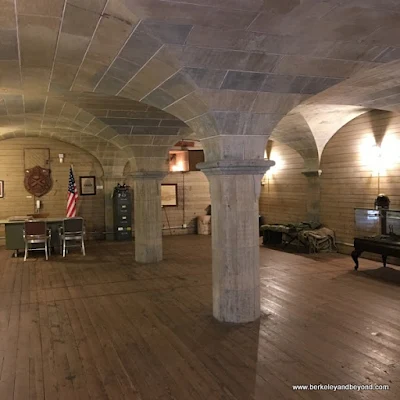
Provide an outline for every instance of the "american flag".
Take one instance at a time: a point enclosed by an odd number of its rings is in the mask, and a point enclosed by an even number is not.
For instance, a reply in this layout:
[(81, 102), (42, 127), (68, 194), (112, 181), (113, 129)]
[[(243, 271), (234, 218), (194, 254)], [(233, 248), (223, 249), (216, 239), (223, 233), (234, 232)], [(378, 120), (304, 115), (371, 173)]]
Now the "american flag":
[(67, 211), (67, 218), (75, 217), (76, 215), (76, 208), (78, 197), (77, 189), (75, 180), (73, 175), (72, 166), (70, 168), (69, 179), (68, 190)]

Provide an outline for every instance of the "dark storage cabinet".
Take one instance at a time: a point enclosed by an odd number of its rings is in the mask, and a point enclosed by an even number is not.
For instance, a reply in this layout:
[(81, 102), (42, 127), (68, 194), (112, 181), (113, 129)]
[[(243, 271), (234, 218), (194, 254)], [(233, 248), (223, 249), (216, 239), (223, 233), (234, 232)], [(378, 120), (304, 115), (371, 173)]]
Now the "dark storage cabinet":
[(128, 240), (132, 240), (132, 197), (131, 192), (127, 189), (116, 187), (114, 190), (113, 200), (114, 198), (114, 232), (115, 240), (120, 241)]
[(273, 231), (269, 230), (264, 230), (263, 233), (263, 244), (282, 244), (282, 232)]

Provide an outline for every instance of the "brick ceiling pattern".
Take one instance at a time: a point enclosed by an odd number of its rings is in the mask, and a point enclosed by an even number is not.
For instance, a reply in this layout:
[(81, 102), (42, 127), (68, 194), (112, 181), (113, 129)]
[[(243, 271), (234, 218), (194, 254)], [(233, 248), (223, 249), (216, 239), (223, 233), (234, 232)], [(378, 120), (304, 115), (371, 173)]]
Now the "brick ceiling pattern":
[(344, 124), (356, 116), (375, 108), (396, 111), (399, 106), (399, 63), (400, 3), (390, 0), (81, 0), (0, 0), (0, 134), (4, 138), (32, 134), (70, 139), (79, 137), (79, 144), (91, 151), (104, 142), (119, 154), (129, 159), (136, 158), (139, 168), (150, 167), (145, 158), (164, 159), (166, 150), (178, 140), (194, 135), (203, 141), (207, 159), (262, 157), (266, 140), (270, 135), (298, 150), (306, 160), (317, 160), (330, 137)]

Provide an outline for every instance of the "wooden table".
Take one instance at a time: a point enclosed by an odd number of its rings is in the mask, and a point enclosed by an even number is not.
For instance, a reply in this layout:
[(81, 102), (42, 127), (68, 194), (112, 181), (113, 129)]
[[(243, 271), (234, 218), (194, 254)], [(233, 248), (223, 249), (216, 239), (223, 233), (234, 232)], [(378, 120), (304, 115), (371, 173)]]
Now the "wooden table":
[[(14, 256), (18, 257), (19, 250), (23, 250), (25, 246), (25, 243), (23, 238), (24, 220), (13, 221), (7, 220), (0, 220), (0, 224), (5, 224), (6, 250), (14, 250)], [(51, 230), (51, 245), (52, 249), (59, 247), (59, 238), (58, 229), (62, 224), (64, 218), (47, 218), (43, 219), (33, 219), (36, 221), (44, 221), (47, 223), (47, 227)]]
[(372, 237), (356, 237), (354, 240), (354, 250), (351, 255), (355, 263), (354, 269), (358, 271), (359, 264), (358, 257), (364, 252), (368, 252), (382, 255), (383, 266), (386, 267), (386, 261), (388, 256), (399, 257), (400, 259), (400, 236), (394, 235), (379, 235)]

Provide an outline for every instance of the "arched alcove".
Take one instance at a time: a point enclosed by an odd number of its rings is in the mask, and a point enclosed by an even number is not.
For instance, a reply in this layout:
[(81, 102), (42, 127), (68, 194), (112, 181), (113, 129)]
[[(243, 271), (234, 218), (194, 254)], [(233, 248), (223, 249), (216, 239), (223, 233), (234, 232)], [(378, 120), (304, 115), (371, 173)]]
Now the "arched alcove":
[[(41, 197), (41, 213), (47, 214), (51, 217), (65, 217), (68, 193), (69, 173), (70, 165), (73, 165), (74, 175), (79, 193), (80, 191), (80, 177), (87, 176), (94, 176), (97, 188), (95, 195), (79, 196), (77, 215), (84, 217), (89, 237), (103, 237), (105, 216), (103, 183), (104, 170), (102, 164), (96, 157), (79, 147), (72, 144), (51, 138), (35, 137), (5, 139), (0, 142), (0, 157), (2, 161), (0, 165), (0, 180), (4, 180), (4, 196), (0, 203), (0, 219), (7, 219), (13, 216), (22, 216), (36, 213), (35, 202), (36, 198), (25, 190), (24, 184), (26, 152), (39, 153), (38, 161), (44, 152), (48, 157), (46, 165), (39, 166), (51, 170), (52, 188), (48, 193)], [(58, 154), (64, 154), (64, 162), (60, 163)]]
[(374, 208), (374, 201), (378, 194), (383, 192), (388, 195), (391, 201), (390, 208), (395, 209), (400, 209), (400, 186), (398, 177), (400, 176), (400, 161), (398, 149), (400, 148), (400, 115), (391, 112), (374, 110), (356, 118), (341, 128), (328, 142), (321, 157), (321, 168), (323, 172), (321, 176), (321, 217), (323, 222), (336, 231), (338, 241), (342, 244), (343, 251), (347, 251), (351, 248), (356, 231), (354, 220), (354, 208)]

